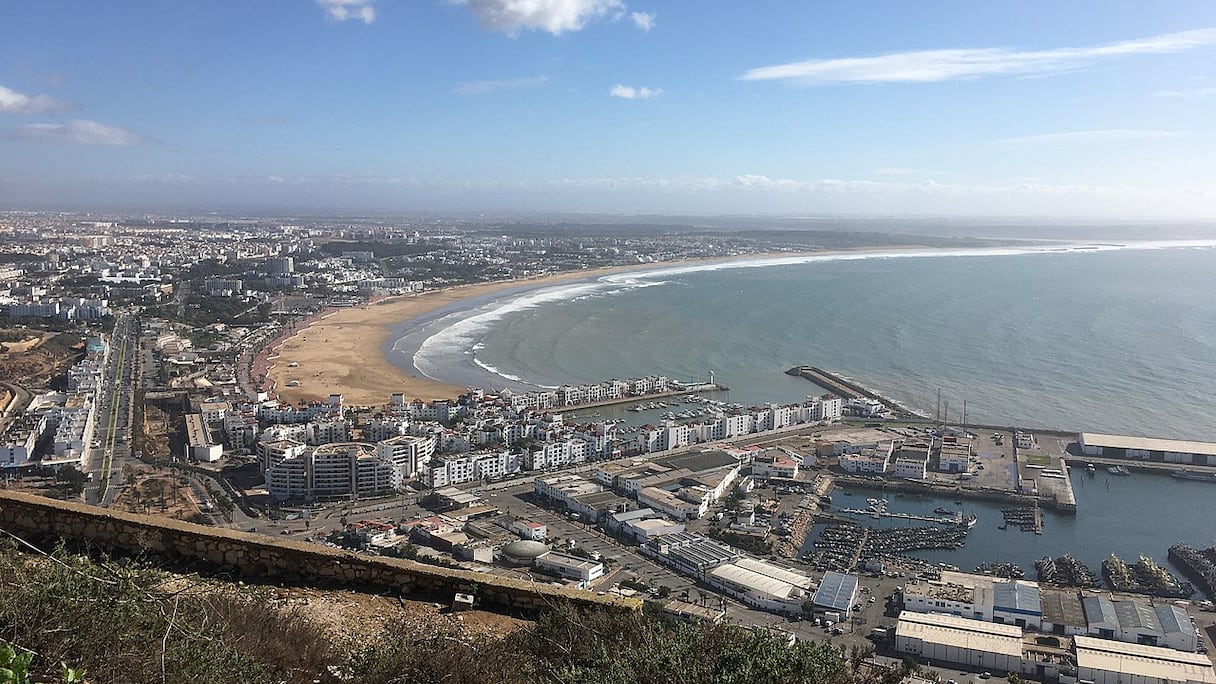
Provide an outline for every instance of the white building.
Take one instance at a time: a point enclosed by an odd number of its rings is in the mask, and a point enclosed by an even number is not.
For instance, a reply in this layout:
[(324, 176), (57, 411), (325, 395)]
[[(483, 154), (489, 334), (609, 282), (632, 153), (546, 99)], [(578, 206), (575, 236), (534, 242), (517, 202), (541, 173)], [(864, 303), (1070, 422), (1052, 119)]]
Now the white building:
[(266, 469), (266, 483), (270, 495), (277, 500), (300, 498), (308, 500), (315, 498), (359, 498), (390, 492), (401, 486), (400, 474), (394, 466), (378, 457), (370, 445), (358, 443), (340, 443), (311, 447), (301, 454), (291, 456)]
[(847, 452), (840, 454), (838, 462), (842, 469), (851, 474), (872, 475), (883, 475), (886, 470), (888, 459), (887, 454), (874, 449), (864, 449), (854, 453)]
[(957, 664), (984, 670), (1007, 672), (1020, 672), (1022, 667), (1023, 645), (1022, 629), (1013, 625), (998, 624), (943, 614), (904, 611), (900, 615), (896, 629), (895, 650), (900, 653), (937, 664)]
[(223, 455), (223, 449), (221, 445), (217, 444), (210, 438), (210, 434), (202, 414), (192, 413), (184, 416), (187, 439), (186, 449), (188, 458), (195, 461), (206, 462), (215, 462), (221, 459)]
[(591, 582), (603, 576), (605, 568), (601, 562), (552, 551), (536, 557), (532, 564), (534, 568), (569, 579), (577, 580), (585, 587)]
[(435, 451), (436, 440), (435, 436), (416, 436), (402, 435), (389, 438), (376, 443), (376, 453), (384, 460), (393, 464), (399, 471), (403, 479), (409, 479), (415, 477), (419, 470), (429, 463)]
[(646, 487), (638, 492), (638, 505), (649, 507), (666, 515), (677, 521), (686, 521), (699, 518), (707, 512), (710, 501), (708, 497), (696, 500), (689, 500), (667, 491), (656, 487)]
[(1078, 681), (1089, 682), (1096, 684), (1215, 684), (1216, 678), (1210, 659), (1204, 655), (1145, 645), (1122, 643), (1085, 636), (1075, 636), (1074, 640)]
[(813, 582), (810, 577), (790, 569), (783, 568), (761, 560), (748, 557), (743, 557), (717, 566), (705, 573), (704, 580), (714, 587), (752, 607), (782, 614), (802, 614), (804, 601), (811, 595)]

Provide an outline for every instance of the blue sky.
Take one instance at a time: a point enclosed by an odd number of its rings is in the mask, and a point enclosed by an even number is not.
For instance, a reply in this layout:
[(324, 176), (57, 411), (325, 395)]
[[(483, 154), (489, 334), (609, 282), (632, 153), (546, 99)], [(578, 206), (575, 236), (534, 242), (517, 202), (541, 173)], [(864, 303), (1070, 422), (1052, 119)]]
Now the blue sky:
[(322, 211), (547, 211), (715, 214), (1001, 215), (1213, 218), (1216, 208), (1216, 2), (761, 2), (622, 0), (303, 0), (59, 2), (4, 0), (0, 19), (0, 207)]

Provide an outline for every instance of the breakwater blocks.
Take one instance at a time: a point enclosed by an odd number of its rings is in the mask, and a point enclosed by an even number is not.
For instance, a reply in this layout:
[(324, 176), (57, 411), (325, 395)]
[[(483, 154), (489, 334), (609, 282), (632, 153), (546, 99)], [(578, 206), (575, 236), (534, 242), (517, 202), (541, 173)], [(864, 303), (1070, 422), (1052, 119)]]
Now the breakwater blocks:
[(443, 568), (413, 561), (358, 554), (315, 544), (275, 539), (259, 535), (98, 508), (21, 493), (0, 491), (0, 528), (31, 541), (49, 541), (59, 539), (86, 543), (101, 549), (157, 557), (170, 562), (185, 562), (235, 570), (246, 577), (303, 585), (338, 584), (356, 588), (370, 587), (449, 601), (458, 593), (473, 593), (479, 608), (534, 615), (561, 603), (605, 609), (640, 611), (641, 600), (598, 595), (593, 592), (535, 583), (466, 570)]

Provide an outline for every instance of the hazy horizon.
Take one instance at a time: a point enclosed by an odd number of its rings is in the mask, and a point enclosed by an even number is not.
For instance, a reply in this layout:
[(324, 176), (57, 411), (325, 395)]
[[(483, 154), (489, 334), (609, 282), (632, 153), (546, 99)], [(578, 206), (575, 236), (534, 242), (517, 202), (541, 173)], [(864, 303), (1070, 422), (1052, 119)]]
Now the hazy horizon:
[(1140, 2), (1028, 2), (1004, 7), (952, 1), (933, 5), (672, 3), (655, 0), (416, 0), (314, 0), (279, 3), (225, 1), (189, 6), (145, 0), (103, 7), (80, 0), (60, 3), (10, 2), (0, 54), (0, 209), (345, 213), (443, 212), (720, 215), (1202, 220), (1216, 217), (1216, 73), (1216, 4), (1181, 0), (1147, 12)]

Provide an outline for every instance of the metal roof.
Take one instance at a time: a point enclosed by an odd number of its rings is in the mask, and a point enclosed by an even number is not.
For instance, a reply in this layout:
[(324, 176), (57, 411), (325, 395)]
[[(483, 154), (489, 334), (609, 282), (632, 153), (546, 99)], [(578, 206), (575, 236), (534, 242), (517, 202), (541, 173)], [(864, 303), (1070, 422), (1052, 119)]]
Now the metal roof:
[(1090, 627), (1097, 624), (1103, 624), (1111, 626), (1118, 626), (1119, 620), (1112, 601), (1104, 596), (1089, 596), (1082, 599), (1087, 622)]
[(821, 581), (814, 595), (813, 601), (816, 606), (841, 611), (848, 611), (853, 603), (858, 587), (858, 576), (828, 570)]
[(766, 594), (783, 600), (798, 595), (802, 592), (799, 588), (789, 583), (773, 577), (768, 576), (733, 563), (729, 563), (713, 568), (708, 574), (731, 585), (760, 594)]
[(746, 557), (735, 560), (733, 564), (757, 573), (780, 580), (798, 587), (809, 590), (813, 582), (809, 576), (757, 559)]
[(1149, 630), (1155, 632), (1161, 632), (1161, 625), (1152, 606), (1146, 602), (1129, 599), (1114, 602), (1114, 607), (1121, 630)]
[(1216, 455), (1216, 443), (1181, 440), (1175, 440), (1101, 434), (1097, 433), (1081, 433), (1080, 440), (1083, 446), (1116, 448), (1151, 451), (1175, 452), (1187, 454)]
[(1182, 633), (1194, 631), (1187, 612), (1178, 606), (1170, 604), (1160, 604), (1154, 606), (1162, 632), (1166, 634), (1177, 633)]
[(1076, 591), (1045, 590), (1041, 592), (1043, 620), (1056, 625), (1064, 625), (1076, 627), (1087, 627), (1082, 601)]
[(957, 648), (1022, 658), (1023, 644), (1022, 628), (1015, 625), (988, 622), (935, 613), (915, 613), (904, 610), (900, 615), (896, 630), (897, 637), (917, 639), (924, 643), (940, 644)]
[(1034, 584), (1013, 580), (1002, 582), (995, 582), (993, 586), (994, 608), (998, 610), (1002, 609), (1033, 613), (1037, 614), (1041, 612), (1041, 601), (1039, 587)]
[(1078, 667), (1120, 674), (1123, 681), (1142, 678), (1149, 681), (1185, 682), (1203, 684), (1216, 684), (1216, 674), (1213, 670), (1211, 662), (1206, 655), (1165, 648), (1102, 639), (1078, 635), (1074, 639)]

